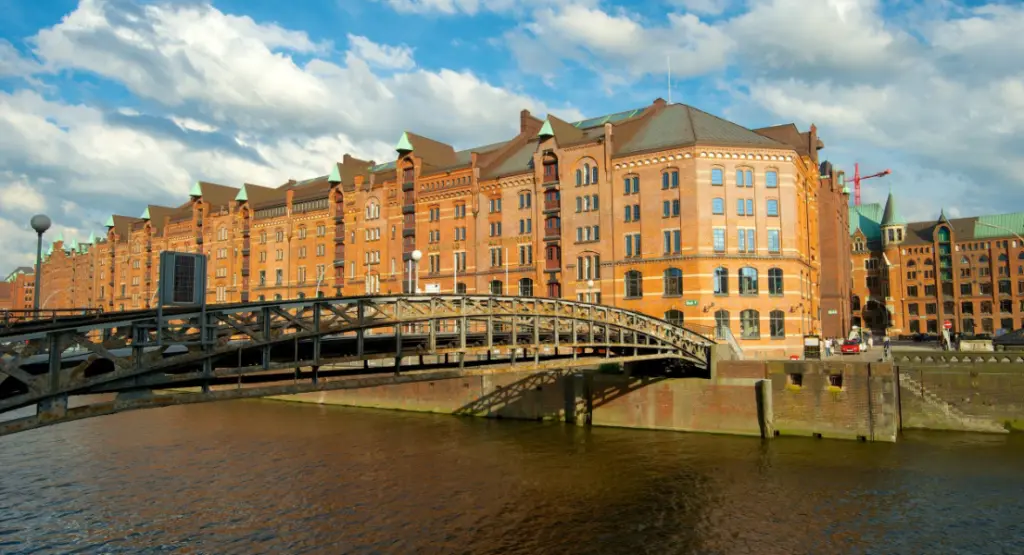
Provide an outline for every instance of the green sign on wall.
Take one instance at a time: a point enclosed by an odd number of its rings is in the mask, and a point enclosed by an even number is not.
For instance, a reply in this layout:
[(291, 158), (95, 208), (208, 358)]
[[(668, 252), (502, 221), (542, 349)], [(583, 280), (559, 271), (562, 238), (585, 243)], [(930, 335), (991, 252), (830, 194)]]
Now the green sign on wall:
[(686, 306), (696, 306), (698, 305), (698, 301), (696, 300), (686, 300), (685, 303)]

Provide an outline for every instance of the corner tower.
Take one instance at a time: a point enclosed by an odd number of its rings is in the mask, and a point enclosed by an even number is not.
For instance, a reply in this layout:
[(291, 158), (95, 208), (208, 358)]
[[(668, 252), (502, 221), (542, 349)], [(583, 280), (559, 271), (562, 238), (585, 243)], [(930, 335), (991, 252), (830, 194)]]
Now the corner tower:
[(898, 213), (892, 193), (890, 192), (887, 199), (880, 224), (883, 245), (887, 246), (900, 244), (904, 241), (906, 233), (906, 223)]

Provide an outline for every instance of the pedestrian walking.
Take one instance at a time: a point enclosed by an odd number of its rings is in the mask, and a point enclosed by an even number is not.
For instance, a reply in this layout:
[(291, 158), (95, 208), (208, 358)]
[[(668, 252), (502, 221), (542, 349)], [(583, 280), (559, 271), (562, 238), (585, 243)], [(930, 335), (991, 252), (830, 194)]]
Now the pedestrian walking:
[(884, 340), (884, 356), (886, 359), (890, 358), (891, 348), (890, 339), (887, 335)]

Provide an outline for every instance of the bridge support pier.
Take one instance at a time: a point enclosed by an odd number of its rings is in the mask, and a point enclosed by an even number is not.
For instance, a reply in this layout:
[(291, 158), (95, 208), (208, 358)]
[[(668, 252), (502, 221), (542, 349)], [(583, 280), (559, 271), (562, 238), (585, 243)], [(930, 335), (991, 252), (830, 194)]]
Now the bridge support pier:
[(565, 385), (564, 390), (566, 397), (565, 422), (583, 426), (590, 425), (592, 410), (591, 385), (591, 376), (584, 372), (564, 374)]
[(771, 380), (758, 380), (755, 384), (757, 415), (762, 438), (770, 439), (775, 436), (773, 407), (772, 386)]
[(64, 394), (42, 400), (37, 405), (37, 417), (41, 420), (45, 420), (60, 419), (66, 416), (68, 407), (68, 396)]

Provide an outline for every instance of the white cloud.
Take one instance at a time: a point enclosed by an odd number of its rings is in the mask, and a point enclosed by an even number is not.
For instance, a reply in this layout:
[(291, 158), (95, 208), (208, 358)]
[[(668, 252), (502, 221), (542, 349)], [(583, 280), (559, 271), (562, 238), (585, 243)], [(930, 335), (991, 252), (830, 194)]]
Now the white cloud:
[[(237, 186), (246, 181), (275, 186), (290, 178), (300, 179), (322, 174), (345, 153), (385, 161), (394, 158), (393, 144), (404, 128), (463, 148), (488, 143), (515, 134), (523, 107), (542, 115), (550, 108), (526, 95), (491, 85), (469, 71), (416, 69), (409, 47), (379, 45), (357, 36), (339, 64), (330, 45), (317, 43), (302, 33), (225, 14), (210, 6), (191, 3), (147, 4), (82, 0), (75, 11), (29, 40), (47, 72), (89, 72), (123, 85), (143, 101), (134, 106), (104, 109), (88, 104), (74, 104), (28, 89), (0, 92), (0, 166), (25, 177), (21, 183), (47, 200), (44, 209), (67, 231), (100, 229), (109, 212), (137, 215), (146, 203), (180, 204), (192, 182), (201, 179)], [(33, 243), (18, 239), (15, 246), (4, 247), (25, 253)], [(579, 118), (577, 110), (562, 108), (561, 115)], [(374, 72), (374, 67), (388, 69), (385, 77)], [(453, 121), (474, 122), (468, 126), (452, 126)]]
[(373, 66), (385, 69), (392, 69), (407, 70), (414, 67), (413, 50), (406, 46), (393, 46), (377, 44), (365, 37), (349, 34), (348, 38), (352, 53)]
[(0, 39), (0, 77), (9, 76), (29, 76), (40, 68), (37, 63), (21, 55), (19, 51), (7, 40)]
[(24, 181), (18, 180), (4, 185), (0, 184), (0, 210), (9, 213), (22, 215), (38, 213), (44, 209), (46, 204), (44, 197), (36, 190), (29, 186)]
[(728, 8), (736, 2), (733, 0), (670, 0), (670, 4), (677, 6), (688, 12), (697, 14), (714, 16), (722, 13)]
[(589, 68), (609, 83), (623, 83), (634, 77), (667, 71), (667, 58), (671, 58), (673, 74), (679, 77), (702, 75), (724, 67), (734, 46), (732, 39), (721, 30), (705, 23), (693, 14), (669, 14), (664, 24), (649, 26), (637, 15), (621, 10), (614, 14), (593, 6), (571, 4), (564, 6), (536, 10), (531, 20), (506, 34), (507, 43), (518, 59), (521, 71), (539, 74), (550, 79), (560, 67), (559, 60), (568, 60)]

